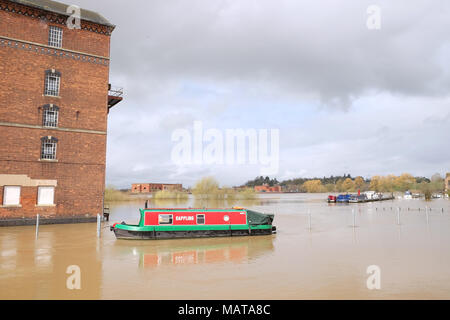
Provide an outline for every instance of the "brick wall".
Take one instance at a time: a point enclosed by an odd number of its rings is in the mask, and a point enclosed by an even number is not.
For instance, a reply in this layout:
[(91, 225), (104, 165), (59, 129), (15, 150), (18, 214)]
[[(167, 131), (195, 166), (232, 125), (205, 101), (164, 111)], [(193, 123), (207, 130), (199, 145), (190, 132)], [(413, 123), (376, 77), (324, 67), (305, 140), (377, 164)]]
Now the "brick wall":
[[(6, 208), (1, 206), (3, 202), (3, 187), (0, 185), (0, 218), (19, 217), (30, 217), (39, 214), (46, 216), (95, 215), (102, 212), (105, 177), (107, 117), (108, 113), (107, 103), (109, 76), (109, 60), (105, 63), (89, 62), (90, 55), (109, 56), (110, 36), (85, 30), (71, 30), (61, 25), (56, 26), (63, 28), (63, 55), (41, 50), (48, 44), (48, 26), (54, 24), (19, 14), (0, 10), (0, 36), (27, 41), (44, 45), (37, 51), (22, 46), (23, 42), (18, 42), (19, 45), (0, 45), (0, 156), (0, 175), (26, 175), (32, 179), (41, 180), (57, 180), (54, 207), (37, 207), (37, 187), (21, 187), (21, 208)], [(56, 69), (61, 73), (60, 96), (56, 97), (44, 96), (45, 70)], [(57, 153), (57, 162), (40, 161), (41, 143), (40, 139), (45, 136), (52, 136), (58, 138)], [(54, 104), (60, 108), (58, 129), (42, 128), (42, 107), (47, 104)], [(85, 53), (78, 59), (71, 58), (67, 49)]]
[[(50, 22), (43, 21), (42, 19), (4, 11), (0, 11), (0, 25), (1, 35), (11, 38), (44, 44), (48, 45), (48, 28), (52, 25), (59, 27), (63, 29), (63, 48), (76, 51), (88, 53), (99, 56), (109, 57), (110, 49), (110, 37), (108, 36), (82, 29), (75, 29), (71, 30), (64, 25)], [(6, 3), (8, 1), (0, 0), (0, 3)]]
[[(108, 66), (101, 65), (64, 58), (50, 56), (8, 47), (0, 47), (0, 89), (0, 98), (0, 121), (36, 125), (42, 125), (42, 106), (46, 104), (53, 104), (60, 107), (60, 127), (106, 131), (107, 121), (107, 103), (109, 72)], [(54, 69), (61, 72), (60, 97), (54, 97), (44, 96), (45, 70)]]

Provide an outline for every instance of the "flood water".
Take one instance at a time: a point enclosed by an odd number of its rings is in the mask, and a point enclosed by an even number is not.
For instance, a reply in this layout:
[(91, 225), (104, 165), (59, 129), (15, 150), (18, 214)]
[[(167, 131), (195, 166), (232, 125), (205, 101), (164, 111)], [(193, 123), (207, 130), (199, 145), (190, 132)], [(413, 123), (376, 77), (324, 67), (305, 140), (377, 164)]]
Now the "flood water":
[[(326, 195), (289, 194), (274, 195), (261, 195), (261, 200), (235, 203), (264, 213), (274, 213), (278, 234), (271, 236), (253, 237), (148, 241), (116, 240), (109, 228), (114, 222), (138, 222), (138, 208), (143, 207), (143, 201), (111, 204), (110, 223), (104, 223), (100, 240), (96, 236), (96, 224), (40, 226), (39, 239), (35, 240), (35, 227), (0, 228), (0, 299), (450, 299), (450, 201), (443, 199), (426, 202), (422, 200), (398, 200), (364, 204), (330, 205), (325, 202)], [(70, 265), (80, 266), (81, 275), (81, 290), (67, 290), (66, 282), (69, 276), (66, 272)], [(381, 289), (369, 290), (366, 284), (368, 277), (367, 268), (372, 265), (379, 265)], [(198, 205), (192, 199), (185, 202), (149, 203), (156, 207), (187, 207)], [(399, 222), (396, 208), (401, 207)], [(207, 206), (221, 207), (217, 202)], [(425, 206), (432, 208), (426, 215)]]

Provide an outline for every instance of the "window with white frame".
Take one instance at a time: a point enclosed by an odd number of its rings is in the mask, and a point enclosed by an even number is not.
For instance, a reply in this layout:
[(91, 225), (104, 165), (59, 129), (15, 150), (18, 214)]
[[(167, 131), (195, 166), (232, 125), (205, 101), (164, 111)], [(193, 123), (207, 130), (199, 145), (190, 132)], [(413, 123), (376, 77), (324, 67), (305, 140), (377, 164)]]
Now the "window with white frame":
[(56, 151), (57, 147), (58, 139), (57, 139), (53, 137), (43, 137), (41, 140), (41, 159), (44, 160), (56, 160)]
[(38, 205), (41, 206), (50, 206), (54, 205), (54, 198), (55, 188), (51, 186), (40, 186), (42, 187), (38, 187)]
[(166, 214), (163, 214), (159, 215), (159, 224), (162, 225), (171, 225), (173, 222), (173, 215)]
[(6, 206), (19, 206), (20, 204), (21, 187), (19, 186), (4, 186), (3, 201), (3, 205)]
[(61, 48), (62, 46), (62, 42), (63, 32), (62, 28), (54, 26), (50, 26), (49, 29), (49, 41), (48, 45), (54, 47)]
[(48, 70), (46, 71), (45, 82), (45, 90), (44, 94), (50, 96), (59, 96), (61, 74), (57, 71), (53, 70)]
[(52, 105), (45, 105), (43, 108), (43, 126), (46, 127), (55, 127), (55, 129), (58, 125), (59, 107)]

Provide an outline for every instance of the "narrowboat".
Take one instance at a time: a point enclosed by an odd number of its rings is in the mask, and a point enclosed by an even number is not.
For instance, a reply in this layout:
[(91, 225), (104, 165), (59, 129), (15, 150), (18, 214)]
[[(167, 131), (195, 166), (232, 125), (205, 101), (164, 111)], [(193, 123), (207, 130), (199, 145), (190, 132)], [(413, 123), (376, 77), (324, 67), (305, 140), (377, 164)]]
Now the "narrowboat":
[(349, 203), (358, 203), (367, 202), (367, 196), (363, 194), (364, 195), (351, 195), (349, 201)]
[(351, 196), (348, 194), (344, 195), (339, 195), (337, 198), (337, 202), (340, 203), (348, 203), (350, 199)]
[(138, 225), (130, 225), (123, 222), (120, 224), (116, 223), (110, 228), (114, 233), (117, 239), (154, 240), (165, 239), (188, 238), (222, 237), (243, 236), (271, 235), (276, 232), (276, 227), (272, 225), (274, 218), (274, 214), (264, 214), (238, 207), (229, 209), (140, 209), (140, 220)]
[(332, 195), (329, 195), (327, 201), (329, 203), (336, 203), (337, 199), (337, 197)]

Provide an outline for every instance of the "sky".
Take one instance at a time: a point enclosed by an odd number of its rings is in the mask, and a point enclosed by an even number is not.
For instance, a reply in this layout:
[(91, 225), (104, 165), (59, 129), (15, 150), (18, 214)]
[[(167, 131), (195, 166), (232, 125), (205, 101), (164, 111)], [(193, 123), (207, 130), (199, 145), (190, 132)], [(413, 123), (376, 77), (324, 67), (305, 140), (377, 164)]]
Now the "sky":
[[(194, 138), (194, 122), (201, 122), (204, 130), (213, 130), (220, 135), (231, 129), (279, 130), (279, 153), (278, 170), (269, 175), (281, 180), (299, 177), (318, 177), (348, 173), (367, 177), (408, 172), (416, 176), (428, 176), (450, 172), (450, 33), (450, 2), (445, 0), (350, 1), (252, 0), (95, 0), (71, 0), (71, 4), (99, 12), (117, 26), (111, 38), (111, 58), (110, 83), (125, 89), (124, 101), (112, 109), (109, 117), (107, 162), (107, 184), (128, 189), (133, 182), (181, 183), (190, 187), (202, 177), (213, 176), (224, 186), (240, 185), (264, 173), (261, 163), (246, 162), (242, 164), (175, 163), (173, 132), (190, 132)], [(203, 141), (203, 149), (209, 144)]]

